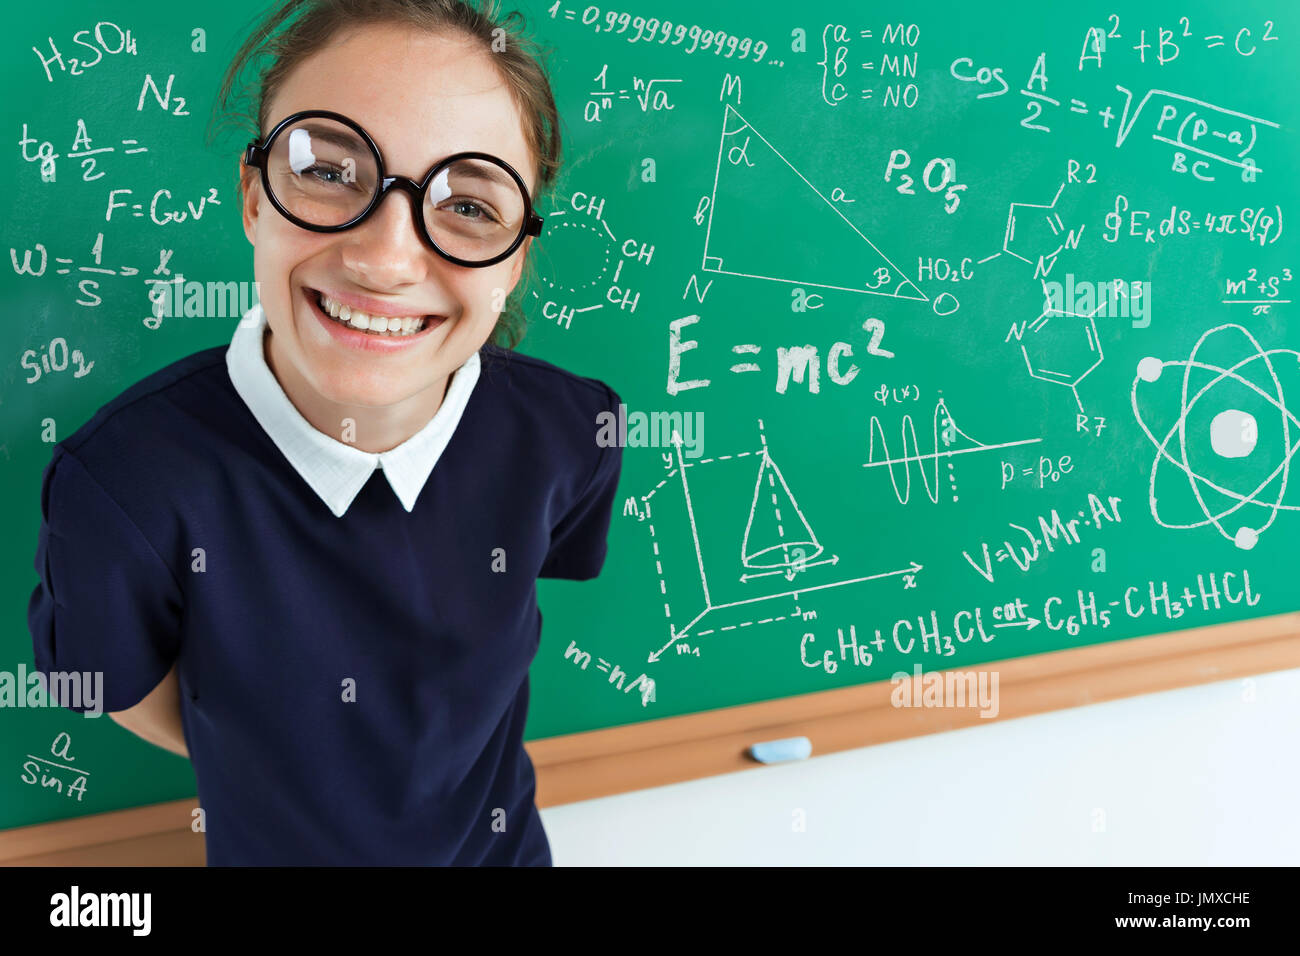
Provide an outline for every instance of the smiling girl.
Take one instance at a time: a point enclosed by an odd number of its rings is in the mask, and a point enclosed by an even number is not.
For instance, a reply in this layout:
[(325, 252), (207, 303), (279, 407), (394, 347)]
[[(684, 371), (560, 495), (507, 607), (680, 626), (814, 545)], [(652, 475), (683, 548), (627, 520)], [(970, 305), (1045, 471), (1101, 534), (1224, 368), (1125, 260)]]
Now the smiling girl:
[(596, 443), (596, 420), (621, 402), (609, 386), (514, 352), (520, 316), (504, 308), (542, 224), (533, 198), (554, 185), (560, 151), (555, 102), (538, 57), (493, 14), (455, 0), (319, 0), (282, 3), (249, 38), (229, 69), (221, 103), (228, 106), (241, 73), (261, 55), (268, 64), (256, 81), (253, 141), (242, 155), (243, 228), (252, 246), (261, 302), (242, 319), (229, 345), (192, 354), (131, 387), (55, 448), (43, 478), (41, 527), (29, 619), (39, 669), (104, 672), (104, 710), (141, 737), (192, 759), (204, 814), (208, 865), (551, 864), (549, 845), (536, 808), (534, 771), (522, 743), (529, 696), (528, 668), (540, 641), (537, 577), (593, 578), (602, 566), (622, 452)]

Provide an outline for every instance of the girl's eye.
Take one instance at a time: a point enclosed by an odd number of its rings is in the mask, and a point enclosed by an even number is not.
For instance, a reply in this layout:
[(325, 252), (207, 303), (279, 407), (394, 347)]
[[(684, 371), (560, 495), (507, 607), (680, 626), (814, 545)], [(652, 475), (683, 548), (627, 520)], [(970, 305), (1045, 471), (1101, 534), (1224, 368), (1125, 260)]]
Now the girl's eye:
[(454, 200), (449, 205), (457, 214), (471, 221), (495, 222), (497, 221), (490, 211), (475, 201), (469, 200)]
[(313, 177), (316, 181), (331, 185), (342, 185), (347, 182), (343, 177), (343, 170), (334, 167), (324, 166), (317, 164), (305, 168), (300, 175)]

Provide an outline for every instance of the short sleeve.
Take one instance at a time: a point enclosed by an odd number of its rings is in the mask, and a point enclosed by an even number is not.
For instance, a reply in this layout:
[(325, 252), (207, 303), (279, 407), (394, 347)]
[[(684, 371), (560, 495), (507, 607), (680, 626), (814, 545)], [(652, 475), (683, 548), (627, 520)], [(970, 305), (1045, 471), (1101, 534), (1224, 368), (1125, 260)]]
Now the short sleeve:
[[(586, 580), (596, 577), (602, 568), (607, 550), (607, 537), (622, 464), (622, 448), (615, 443), (601, 448), (601, 454), (588, 485), (567, 514), (552, 531), (550, 547), (538, 577)], [(615, 414), (621, 401), (617, 394), (606, 386), (609, 410)]]
[(41, 504), (42, 518), (34, 565), (40, 579), (29, 600), (28, 618), (37, 669), (48, 675), (51, 671), (102, 674), (102, 678), (82, 678), (82, 688), (99, 688), (99, 701), (58, 701), (74, 711), (118, 712), (138, 703), (163, 680), (178, 654), (182, 603), (180, 587), (173, 574), (128, 515), (72, 454), (57, 446), (42, 478)]

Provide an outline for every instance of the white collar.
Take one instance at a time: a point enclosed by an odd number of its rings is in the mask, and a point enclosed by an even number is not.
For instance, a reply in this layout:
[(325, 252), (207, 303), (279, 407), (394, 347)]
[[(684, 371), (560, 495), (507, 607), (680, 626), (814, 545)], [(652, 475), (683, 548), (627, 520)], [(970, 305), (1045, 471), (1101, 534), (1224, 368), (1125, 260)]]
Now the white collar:
[(342, 516), (376, 468), (381, 468), (404, 508), (411, 512), (423, 486), (453, 434), (480, 374), (480, 360), (477, 351), (453, 373), (441, 406), (428, 424), (405, 442), (383, 453), (370, 453), (331, 437), (313, 427), (290, 401), (264, 359), (263, 338), (268, 325), (260, 302), (249, 310), (237, 326), (226, 356), (229, 375), (234, 387), (273, 442), (336, 516)]

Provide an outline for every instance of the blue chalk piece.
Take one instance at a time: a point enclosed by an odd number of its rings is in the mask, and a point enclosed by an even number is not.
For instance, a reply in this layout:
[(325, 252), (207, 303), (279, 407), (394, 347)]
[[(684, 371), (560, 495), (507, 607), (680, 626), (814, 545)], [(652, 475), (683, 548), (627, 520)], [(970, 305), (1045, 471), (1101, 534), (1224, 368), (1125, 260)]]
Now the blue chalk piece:
[(808, 759), (812, 751), (811, 741), (806, 737), (797, 737), (765, 742), (752, 745), (749, 749), (750, 755), (756, 760), (766, 764), (794, 760)]

